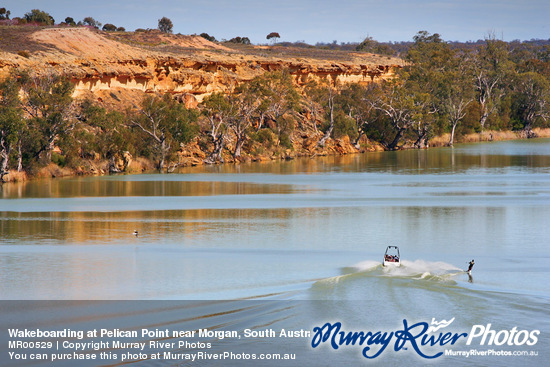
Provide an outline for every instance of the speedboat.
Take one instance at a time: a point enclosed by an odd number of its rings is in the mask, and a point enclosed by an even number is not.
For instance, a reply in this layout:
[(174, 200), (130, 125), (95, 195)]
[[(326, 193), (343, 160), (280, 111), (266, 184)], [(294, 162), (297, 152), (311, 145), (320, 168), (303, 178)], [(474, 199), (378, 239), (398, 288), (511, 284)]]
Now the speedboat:
[(400, 255), (399, 248), (396, 246), (387, 246), (383, 262), (383, 266), (393, 266), (398, 267), (401, 265), (400, 260)]

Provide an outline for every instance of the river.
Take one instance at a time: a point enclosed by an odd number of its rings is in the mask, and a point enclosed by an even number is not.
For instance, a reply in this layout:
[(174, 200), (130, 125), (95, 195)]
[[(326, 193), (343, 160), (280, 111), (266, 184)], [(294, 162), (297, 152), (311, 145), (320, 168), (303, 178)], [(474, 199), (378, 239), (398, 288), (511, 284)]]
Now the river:
[[(176, 310), (193, 309), (206, 327), (225, 328), (300, 327), (310, 330), (327, 322), (341, 321), (350, 330), (398, 330), (406, 319), (410, 323), (455, 319), (451, 328), (471, 334), (472, 326), (491, 324), (492, 330), (540, 330), (535, 346), (511, 346), (507, 349), (537, 351), (538, 357), (476, 357), (444, 356), (437, 360), (454, 365), (539, 365), (550, 356), (550, 139), (535, 139), (462, 145), (456, 147), (299, 159), (285, 162), (193, 167), (174, 173), (65, 178), (6, 184), (0, 187), (0, 300), (24, 300), (20, 307), (49, 300), (83, 300), (78, 309), (63, 303), (47, 311), (86, 309), (90, 305), (137, 303), (152, 312), (151, 323), (158, 317), (176, 328), (193, 327), (173, 315), (157, 316), (171, 302), (184, 301)], [(334, 348), (325, 345), (304, 352), (312, 365), (350, 365), (362, 363), (361, 347)], [(428, 361), (413, 351), (393, 351), (393, 345), (370, 363), (420, 365)], [(397, 269), (380, 266), (387, 245), (399, 246), (403, 266)], [(111, 311), (94, 311), (98, 320), (106, 320)], [(473, 258), (475, 262), (471, 277), (463, 271)], [(490, 347), (476, 339), (476, 349), (486, 350)], [(15, 323), (23, 321), (24, 314), (12, 314)], [(236, 312), (244, 307), (256, 308), (258, 312)], [(459, 350), (472, 349), (462, 341)], [(197, 312), (196, 304), (209, 305)]]

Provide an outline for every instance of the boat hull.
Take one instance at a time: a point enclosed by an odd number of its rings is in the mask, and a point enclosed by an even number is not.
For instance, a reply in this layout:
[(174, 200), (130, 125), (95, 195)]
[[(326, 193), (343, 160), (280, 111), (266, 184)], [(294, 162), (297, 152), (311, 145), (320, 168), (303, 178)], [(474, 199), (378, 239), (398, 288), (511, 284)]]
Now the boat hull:
[(384, 261), (383, 264), (384, 267), (400, 267), (400, 265), (401, 265), (399, 261), (398, 262)]

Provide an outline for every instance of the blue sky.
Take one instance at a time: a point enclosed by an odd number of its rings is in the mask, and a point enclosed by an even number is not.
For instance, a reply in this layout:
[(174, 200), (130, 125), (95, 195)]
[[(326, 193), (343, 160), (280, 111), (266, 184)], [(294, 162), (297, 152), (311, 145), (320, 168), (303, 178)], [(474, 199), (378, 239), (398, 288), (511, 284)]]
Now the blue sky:
[(253, 43), (267, 43), (266, 35), (271, 32), (279, 32), (282, 41), (305, 41), (313, 44), (317, 42), (359, 42), (368, 36), (380, 41), (409, 41), (420, 30), (441, 34), (442, 39), (463, 41), (483, 39), (491, 32), (498, 38), (508, 40), (550, 39), (550, 0), (337, 0), (281, 0), (273, 1), (251, 0), (97, 0), (89, 1), (67, 0), (6, 0), (1, 0), (0, 7), (6, 7), (15, 16), (22, 16), (31, 9), (40, 9), (49, 12), (59, 23), (69, 15), (78, 21), (89, 15), (103, 24), (110, 23), (132, 30), (139, 28), (156, 28), (160, 18), (165, 16), (171, 19), (174, 25), (174, 33), (191, 34), (208, 33), (220, 40), (240, 36), (249, 37)]

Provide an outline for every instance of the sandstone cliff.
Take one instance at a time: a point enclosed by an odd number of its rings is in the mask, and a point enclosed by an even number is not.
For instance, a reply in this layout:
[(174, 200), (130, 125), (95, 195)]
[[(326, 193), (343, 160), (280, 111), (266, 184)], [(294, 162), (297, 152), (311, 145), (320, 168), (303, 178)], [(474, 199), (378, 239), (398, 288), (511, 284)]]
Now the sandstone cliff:
[(281, 47), (251, 47), (229, 48), (209, 41), (199, 36), (166, 35), (156, 31), (137, 33), (107, 33), (87, 28), (39, 28), (2, 26), (0, 30), (0, 76), (7, 73), (12, 69), (29, 69), (37, 73), (61, 73), (71, 78), (75, 85), (74, 98), (91, 97), (104, 103), (107, 107), (116, 108), (134, 101), (145, 93), (158, 92), (175, 94), (191, 108), (212, 92), (223, 91), (233, 82), (244, 82), (267, 71), (288, 68), (299, 85), (310, 78), (322, 78), (338, 83), (359, 82), (365, 83), (392, 77), (394, 69), (403, 65), (400, 59), (362, 53), (312, 52), (304, 56), (303, 52)]

